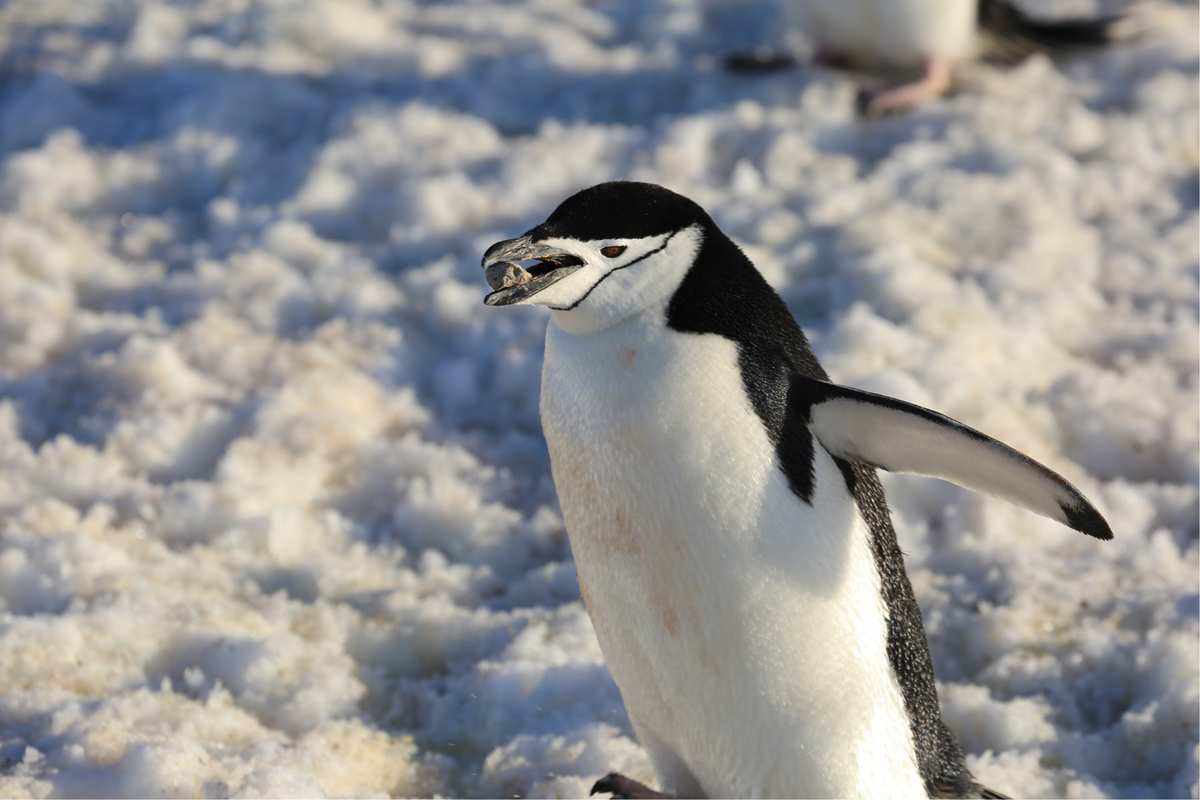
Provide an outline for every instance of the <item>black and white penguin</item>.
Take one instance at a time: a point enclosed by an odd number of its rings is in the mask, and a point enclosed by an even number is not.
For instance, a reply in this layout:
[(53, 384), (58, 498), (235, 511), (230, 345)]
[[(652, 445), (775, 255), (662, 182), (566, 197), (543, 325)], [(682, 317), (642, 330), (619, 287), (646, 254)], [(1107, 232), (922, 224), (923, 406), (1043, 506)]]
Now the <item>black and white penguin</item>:
[[(1034, 46), (1052, 50), (1070, 46), (1103, 44), (1109, 40), (1122, 15), (1081, 18), (1038, 19), (1012, 0), (789, 0), (789, 16), (814, 44), (816, 62), (832, 66), (869, 68), (886, 73), (910, 73), (912, 78), (877, 89), (864, 89), (859, 96), (860, 110), (869, 117), (906, 110), (943, 94), (950, 88), (954, 66), (980, 53), (980, 30), (988, 35), (993, 52), (1028, 53)], [(740, 54), (726, 60), (733, 70), (773, 69), (788, 65), (790, 60), (777, 54)]]
[[(614, 181), (576, 193), (525, 235), (490, 246), (482, 260), (494, 289), (486, 305), (539, 305), (551, 308), (542, 378), (541, 419), (584, 601), (637, 736), (653, 760), (662, 790), (682, 796), (749, 797), (997, 797), (972, 779), (955, 738), (942, 721), (928, 644), (875, 468), (933, 475), (1004, 498), (1098, 539), (1113, 535), (1098, 511), (1060, 475), (998, 441), (929, 409), (831, 383), (785, 305), (748, 259), (699, 205), (658, 185)], [(615, 773), (599, 781), (596, 789), (631, 796), (663, 796)]]

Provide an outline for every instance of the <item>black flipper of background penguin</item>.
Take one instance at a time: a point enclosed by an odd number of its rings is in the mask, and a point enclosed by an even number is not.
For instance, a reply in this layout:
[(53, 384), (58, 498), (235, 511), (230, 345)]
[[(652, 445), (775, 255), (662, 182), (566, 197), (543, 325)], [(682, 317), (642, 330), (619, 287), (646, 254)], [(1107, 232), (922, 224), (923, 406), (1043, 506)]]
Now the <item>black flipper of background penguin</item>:
[(763, 74), (776, 72), (794, 68), (798, 63), (795, 56), (786, 52), (768, 49), (757, 50), (731, 53), (723, 58), (722, 65), (726, 71), (736, 74)]
[(1121, 14), (1093, 17), (1076, 17), (1039, 19), (1025, 12), (1012, 0), (978, 0), (978, 25), (985, 31), (1003, 39), (1016, 41), (1045, 48), (1104, 45), (1112, 40), (1115, 26), (1126, 18)]
[(801, 376), (792, 377), (788, 410), (807, 414), (809, 427), (824, 448), (835, 457), (856, 461), (890, 471), (917, 473), (941, 478), (970, 489), (997, 496), (1098, 539), (1109, 540), (1113, 535), (1109, 525), (1077, 489), (1055, 472), (1005, 444), (937, 412), (896, 399)]

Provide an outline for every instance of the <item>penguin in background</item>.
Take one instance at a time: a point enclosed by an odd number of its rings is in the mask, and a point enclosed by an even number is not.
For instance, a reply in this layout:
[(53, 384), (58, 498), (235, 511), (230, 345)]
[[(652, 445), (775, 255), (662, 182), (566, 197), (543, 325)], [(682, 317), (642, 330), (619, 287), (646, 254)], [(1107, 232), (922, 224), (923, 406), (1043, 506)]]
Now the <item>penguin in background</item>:
[(613, 182), (590, 187), (566, 199), (544, 222), (516, 238), (495, 243), (484, 254), (489, 306), (538, 305), (549, 309), (539, 413), (585, 606), (637, 736), (658, 772), (658, 790), (616, 773), (601, 778), (592, 790), (622, 797), (1004, 797), (974, 780), (953, 734), (942, 720), (928, 643), (876, 469), (932, 475), (1008, 500), (1099, 540), (1113, 535), (1099, 512), (1060, 475), (993, 438), (927, 408), (832, 383), (785, 304), (745, 255), (698, 204), (652, 183)]
[[(829, 67), (870, 70), (885, 75), (900, 75), (906, 78), (880, 88), (861, 88), (856, 102), (862, 115), (873, 117), (906, 111), (944, 94), (951, 87), (956, 65), (977, 56), (988, 55), (999, 61), (1013, 62), (1040, 48), (1052, 52), (1071, 47), (1104, 45), (1111, 40), (1124, 15), (1041, 19), (1032, 15), (1013, 0), (791, 0), (786, 2), (788, 26), (800, 29), (814, 45), (814, 62)], [(764, 52), (734, 54), (725, 60), (726, 68), (734, 72), (765, 72), (793, 66), (795, 59), (782, 53)]]

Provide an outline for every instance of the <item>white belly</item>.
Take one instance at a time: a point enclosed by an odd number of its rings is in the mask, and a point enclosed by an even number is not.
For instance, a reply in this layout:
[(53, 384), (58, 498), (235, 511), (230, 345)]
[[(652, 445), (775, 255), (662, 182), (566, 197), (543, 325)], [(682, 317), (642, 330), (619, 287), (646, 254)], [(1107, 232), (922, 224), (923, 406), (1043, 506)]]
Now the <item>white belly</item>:
[(909, 724), (885, 651), (886, 622), (866, 529), (831, 458), (817, 445), (815, 493), (811, 507), (792, 494), (742, 386), (734, 343), (714, 335), (680, 334), (636, 320), (597, 334), (575, 337), (550, 324), (543, 377), (541, 416), (583, 595), (603, 651), (636, 728), (682, 761), (709, 796), (921, 796), (924, 792), (914, 760)]
[(968, 56), (973, 48), (977, 5), (975, 0), (803, 0), (797, 3), (804, 32), (821, 48), (850, 56), (866, 64), (919, 65), (924, 58), (934, 56), (957, 59)]

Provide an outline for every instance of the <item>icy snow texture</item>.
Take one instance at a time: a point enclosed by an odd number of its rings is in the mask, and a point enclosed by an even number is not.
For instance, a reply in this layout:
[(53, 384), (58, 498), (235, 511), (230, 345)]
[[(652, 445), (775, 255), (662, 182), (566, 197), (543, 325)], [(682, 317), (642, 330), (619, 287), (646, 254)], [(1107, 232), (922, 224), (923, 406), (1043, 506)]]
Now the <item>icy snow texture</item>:
[(1023, 796), (1198, 795), (1197, 376), (1197, 23), (1189, 5), (1151, 5), (1144, 39), (1058, 64), (1037, 56), (1011, 72), (978, 65), (963, 74), (964, 91), (903, 119), (858, 122), (848, 75), (804, 70), (751, 80), (721, 73), (719, 54), (773, 36), (771, 7), (747, 3), (258, 3), (218, 0), (181, 4), (20, 0), (0, 6), (0, 795), (579, 795), (608, 768), (651, 778), (581, 607), (536, 416), (543, 313), (484, 309), (479, 254), (489, 242), (522, 232), (573, 190), (609, 178), (654, 179), (701, 201), (786, 296), (836, 379), (938, 408), (1008, 441), (1065, 473), (1105, 511), (1117, 539), (1099, 544), (1035, 516), (932, 480), (887, 477), (898, 532), (926, 618), (946, 712), (982, 781)]

